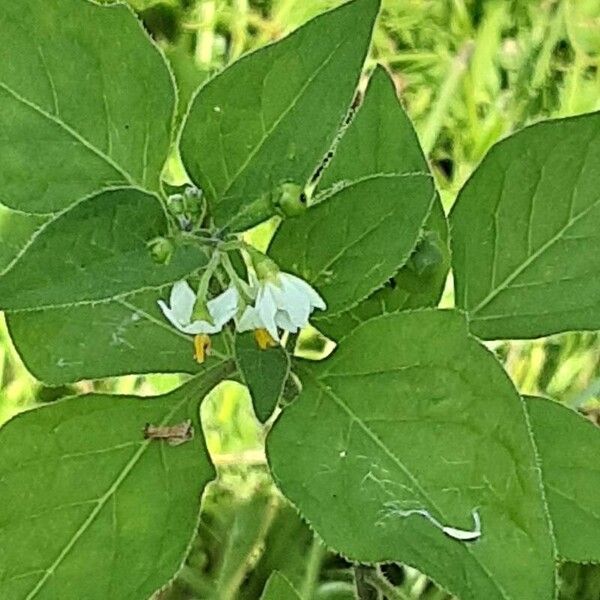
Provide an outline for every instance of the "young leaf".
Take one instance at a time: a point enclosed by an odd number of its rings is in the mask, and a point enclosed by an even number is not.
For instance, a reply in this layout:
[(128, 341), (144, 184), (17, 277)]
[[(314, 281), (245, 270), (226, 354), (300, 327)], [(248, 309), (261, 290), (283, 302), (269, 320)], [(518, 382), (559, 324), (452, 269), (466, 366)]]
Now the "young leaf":
[(525, 400), (542, 466), (542, 477), (556, 540), (558, 554), (561, 559), (577, 562), (600, 562), (600, 513), (598, 509), (598, 499), (600, 492), (600, 473), (595, 464), (600, 451), (600, 430), (593, 423), (566, 407), (548, 399), (530, 397)]
[(136, 292), (159, 287), (185, 277), (206, 264), (205, 252), (197, 246), (188, 245), (177, 248), (169, 264), (155, 264), (148, 248), (149, 241), (167, 232), (167, 219), (160, 202), (156, 197), (133, 188), (123, 188), (99, 193), (80, 202), (43, 226), (0, 278), (0, 308), (4, 310), (26, 310), (85, 304), (121, 297)]
[(448, 230), (446, 218), (440, 201), (436, 201), (415, 249), (404, 267), (385, 283), (383, 287), (351, 309), (341, 314), (322, 318), (316, 315), (315, 323), (321, 332), (336, 341), (342, 338), (363, 322), (376, 316), (416, 308), (431, 307), (437, 305), (440, 299), (449, 269), (450, 259), (447, 236)]
[(190, 109), (181, 137), (181, 155), (186, 168), (192, 179), (209, 197), (214, 218), (218, 225), (241, 231), (272, 216), (273, 208), (269, 199), (271, 191), (286, 180), (304, 186), (333, 140), (352, 99), (369, 45), (373, 26), (380, 4), (379, 0), (354, 0), (312, 20), (281, 41), (259, 50), (239, 60), (200, 89)]
[[(356, 180), (375, 173), (429, 173), (429, 169), (411, 122), (398, 100), (393, 82), (383, 67), (377, 66), (370, 80), (361, 108), (337, 146), (334, 156), (324, 172), (315, 192), (316, 200), (347, 180)], [(333, 339), (340, 339), (364, 320), (386, 312), (395, 312), (403, 309), (437, 305), (441, 296), (449, 268), (448, 227), (441, 201), (436, 194), (431, 214), (424, 226), (422, 240), (414, 251), (412, 259), (383, 287), (349, 311), (332, 317), (319, 319), (318, 328)]]
[(395, 274), (400, 266), (407, 260), (416, 244), (423, 225), (430, 211), (435, 193), (432, 178), (426, 174), (377, 174), (346, 183), (329, 198), (310, 208), (297, 218), (286, 219), (275, 234), (269, 252), (282, 269), (298, 275), (315, 287), (327, 304), (327, 311), (315, 315), (316, 319), (345, 312), (367, 297)]
[(286, 351), (280, 346), (263, 350), (258, 347), (252, 334), (237, 334), (235, 344), (235, 349), (237, 364), (243, 381), (247, 386), (250, 392), (257, 418), (263, 423), (271, 416), (282, 394), (284, 385), (290, 372), (290, 360)]
[(451, 215), (453, 259), (457, 304), (468, 313), (471, 330), (483, 339), (506, 338), (530, 338), (575, 329), (600, 329), (600, 239), (598, 232), (600, 221), (600, 168), (597, 158), (600, 151), (600, 112), (571, 118), (539, 123), (521, 131), (493, 147), (461, 192)]
[(261, 597), (261, 600), (301, 600), (298, 592), (294, 589), (289, 581), (280, 573), (274, 572), (268, 579), (267, 584)]
[[(554, 597), (554, 548), (533, 445), (521, 399), (493, 355), (468, 334), (466, 320), (457, 312), (424, 310), (383, 316), (364, 323), (343, 340), (329, 359), (301, 369), (304, 388), (299, 398), (284, 410), (268, 437), (268, 459), (275, 478), (284, 494), (292, 500), (328, 546), (359, 562), (396, 561), (412, 565), (461, 598), (540, 600)], [(477, 531), (474, 513), (481, 519), (481, 535), (476, 541), (466, 542), (451, 538), (414, 510), (423, 511), (446, 527)]]
[(325, 169), (318, 183), (315, 193), (316, 198), (343, 182), (358, 180), (377, 173), (399, 174), (408, 173), (430, 174), (429, 169), (410, 119), (399, 102), (393, 80), (382, 65), (377, 65), (371, 77), (361, 106), (337, 145), (331, 161)]
[(201, 366), (194, 360), (192, 337), (179, 332), (165, 319), (156, 302), (160, 297), (167, 298), (170, 291), (169, 287), (156, 291), (147, 291), (102, 303), (65, 308), (18, 312), (6, 314), (7, 325), (13, 342), (21, 358), (30, 372), (38, 379), (50, 385), (59, 385), (85, 379), (94, 379), (136, 373), (195, 373), (213, 365), (214, 360), (223, 360), (228, 352), (220, 336), (211, 336), (212, 346), (211, 355)]
[(102, 6), (83, 0), (21, 0), (17, 2), (4, 2), (0, 16), (4, 59), (0, 63), (0, 118), (3, 140), (0, 144), (0, 187), (3, 204), (24, 212), (49, 213), (59, 211), (93, 192), (108, 186), (133, 185), (156, 191), (159, 184), (159, 176), (170, 146), (175, 103), (175, 91), (166, 62), (129, 8), (121, 4)]
[[(21, 414), (0, 429), (0, 502), (3, 508), (0, 518), (0, 597), (13, 599), (66, 598), (145, 600), (172, 577), (180, 567), (196, 529), (200, 497), (205, 486), (215, 476), (202, 436), (198, 406), (204, 395), (228, 372), (222, 366), (168, 394), (152, 399), (94, 394), (71, 398)], [(144, 439), (145, 425), (172, 426), (184, 423), (190, 419), (194, 437), (176, 446), (160, 439)]]

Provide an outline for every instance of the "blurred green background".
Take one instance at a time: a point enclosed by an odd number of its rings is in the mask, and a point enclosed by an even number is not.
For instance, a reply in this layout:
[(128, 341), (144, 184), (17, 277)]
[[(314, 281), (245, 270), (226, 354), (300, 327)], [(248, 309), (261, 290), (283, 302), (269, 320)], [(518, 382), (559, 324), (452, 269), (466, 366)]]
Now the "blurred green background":
[[(600, 0), (385, 0), (367, 67), (379, 61), (393, 73), (398, 93), (413, 120), (436, 177), (446, 210), (450, 208), (459, 189), (494, 142), (530, 122), (600, 109)], [(276, 568), (286, 574), (306, 598), (338, 600), (355, 598), (351, 564), (325, 549), (293, 510), (275, 491), (266, 471), (263, 448), (264, 430), (256, 421), (245, 388), (228, 382), (215, 390), (203, 405), (203, 421), (209, 447), (220, 474), (208, 491), (196, 540), (184, 570), (171, 586), (156, 596), (162, 599), (258, 599), (269, 573)], [(129, 2), (170, 60), (180, 88), (182, 113), (197, 85), (246, 52), (277, 39), (315, 15), (342, 2), (335, 0), (133, 0)], [(490, 344), (523, 393), (549, 395), (593, 417), (600, 415), (600, 344), (596, 333), (573, 333), (540, 340)], [(28, 374), (11, 345), (0, 317), (0, 422), (36, 403), (50, 402), (75, 392), (98, 390), (120, 393), (157, 394), (178, 385), (178, 376), (127, 377), (54, 388), (44, 387)], [(383, 569), (399, 598), (438, 600), (450, 597), (417, 571), (390, 564)], [(594, 566), (565, 565), (561, 571), (561, 599), (596, 600), (600, 597), (600, 571)], [(450, 285), (442, 303), (452, 305)], [(52, 344), (52, 340), (40, 339), (40, 344)]]

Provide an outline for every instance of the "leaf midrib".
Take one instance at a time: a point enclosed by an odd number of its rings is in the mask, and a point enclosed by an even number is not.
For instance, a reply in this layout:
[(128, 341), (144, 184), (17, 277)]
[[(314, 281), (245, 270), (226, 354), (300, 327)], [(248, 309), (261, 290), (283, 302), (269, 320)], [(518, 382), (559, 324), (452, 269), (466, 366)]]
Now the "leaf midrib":
[[(114, 495), (123, 481), (139, 461), (153, 440), (149, 439), (142, 442), (138, 449), (122, 469), (108, 489), (97, 501), (93, 509), (82, 524), (65, 545), (52, 564), (45, 570), (43, 575), (26, 597), (25, 600), (32, 600), (44, 585), (48, 579), (56, 570), (60, 565), (80, 538), (85, 533), (113, 495)], [(169, 420), (189, 399), (187, 397), (174, 406), (160, 422), (160, 426), (164, 426)]]
[[(78, 540), (82, 537), (108, 502), (118, 490), (120, 486), (139, 461), (150, 445), (150, 444), (156, 441), (149, 439), (140, 443), (140, 447), (122, 469), (108, 489), (98, 500), (94, 508), (82, 524), (65, 545), (49, 568), (44, 571), (44, 575), (40, 578), (32, 590), (26, 596), (25, 600), (33, 600), (49, 578), (56, 570), (67, 556)], [(160, 422), (160, 426), (166, 425), (175, 413), (185, 404), (191, 401), (191, 393), (188, 394), (170, 410)], [(217, 364), (198, 376), (198, 385), (204, 383), (201, 379), (219, 368), (223, 368), (223, 364)]]
[[(277, 128), (285, 118), (297, 104), (303, 96), (307, 89), (319, 75), (324, 68), (328, 65), (334, 55), (347, 40), (345, 36), (342, 41), (338, 43), (323, 62), (311, 75), (301, 87), (297, 94), (267, 130), (265, 130), (261, 138), (248, 155), (246, 159), (229, 180), (228, 184), (221, 194), (221, 198), (224, 198), (231, 189), (235, 183)], [(263, 108), (261, 104), (261, 117)]]
[[(427, 502), (439, 515), (443, 516), (443, 513), (422, 487), (418, 480), (404, 464), (400, 460), (377, 436), (368, 426), (359, 415), (353, 412), (346, 402), (320, 381), (319, 378), (310, 373), (310, 377), (315, 384), (326, 394), (352, 419), (358, 424), (366, 435), (391, 459), (410, 480), (421, 495)], [(504, 600), (512, 600), (511, 596), (502, 587), (484, 565), (473, 552), (469, 545), (463, 545), (467, 553), (470, 554), (474, 562), (492, 583)], [(309, 369), (303, 369), (303, 373), (308, 373)]]
[(126, 182), (133, 186), (144, 188), (144, 183), (136, 181), (135, 177), (128, 172), (121, 166), (110, 156), (90, 142), (90, 141), (60, 118), (51, 114), (35, 103), (21, 95), (15, 90), (3, 81), (0, 81), (0, 89), (2, 89), (16, 100), (55, 124), (86, 148), (105, 162), (124, 178)]
[[(523, 262), (520, 266), (515, 269), (495, 288), (490, 291), (474, 308), (470, 309), (466, 307), (472, 319), (477, 320), (474, 316), (486, 306), (503, 291), (520, 275), (532, 264), (550, 248), (561, 239), (566, 232), (577, 222), (600, 204), (600, 196), (577, 215), (569, 219), (567, 223), (554, 235), (544, 244), (541, 246)], [(497, 238), (493, 244), (497, 246)]]

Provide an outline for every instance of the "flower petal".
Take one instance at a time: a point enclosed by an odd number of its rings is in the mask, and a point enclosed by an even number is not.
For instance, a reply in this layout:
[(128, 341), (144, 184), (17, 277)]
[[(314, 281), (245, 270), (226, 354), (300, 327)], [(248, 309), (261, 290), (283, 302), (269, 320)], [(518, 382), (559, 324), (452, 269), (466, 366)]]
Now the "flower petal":
[(196, 299), (196, 295), (189, 284), (184, 280), (179, 280), (173, 286), (170, 296), (170, 307), (178, 322), (182, 325), (190, 323), (193, 310)]
[(207, 302), (207, 307), (210, 315), (215, 325), (221, 328), (237, 313), (239, 297), (236, 287), (229, 287), (226, 291), (213, 299)]
[(275, 340), (279, 342), (279, 337), (275, 320), (275, 315), (277, 311), (277, 306), (271, 291), (270, 286), (264, 285), (259, 290), (255, 306), (258, 312), (258, 315), (264, 327)]
[(271, 284), (271, 290), (276, 302), (278, 309), (287, 312), (292, 322), (297, 326), (303, 327), (307, 324), (310, 313), (310, 303), (308, 299), (301, 290), (286, 278), (280, 278), (281, 288)]
[(236, 320), (236, 327), (237, 331), (241, 332), (259, 329), (263, 327), (263, 325), (259, 318), (258, 313), (255, 307), (251, 306), (247, 306), (240, 318)]
[(180, 323), (175, 314), (167, 304), (162, 300), (158, 300), (158, 304), (164, 315), (174, 327), (183, 332), (185, 332), (184, 326)]
[(323, 299), (309, 283), (302, 279), (289, 273), (285, 273), (286, 279), (291, 282), (303, 291), (309, 300), (312, 308), (317, 308), (322, 310), (326, 310), (326, 304)]
[(275, 316), (275, 321), (278, 327), (282, 329), (291, 333), (295, 333), (298, 331), (299, 327), (290, 319), (289, 315), (286, 311), (278, 310)]
[(205, 334), (214, 334), (220, 332), (223, 326), (218, 326), (203, 320), (198, 320), (184, 326), (178, 328), (185, 333), (192, 335)]

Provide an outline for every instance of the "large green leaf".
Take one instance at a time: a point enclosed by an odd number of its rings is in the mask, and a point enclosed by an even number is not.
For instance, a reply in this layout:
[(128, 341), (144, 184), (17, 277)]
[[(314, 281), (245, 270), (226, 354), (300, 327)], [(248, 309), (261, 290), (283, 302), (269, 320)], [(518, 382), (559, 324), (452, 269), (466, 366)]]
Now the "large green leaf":
[(378, 174), (348, 181), (328, 198), (311, 207), (298, 217), (285, 220), (275, 234), (269, 252), (282, 269), (298, 275), (316, 287), (327, 303), (327, 311), (315, 315), (316, 319), (341, 313), (353, 307), (392, 277), (408, 258), (416, 244), (435, 197), (434, 182), (429, 175), (421, 173), (407, 174)]
[(0, 148), (0, 197), (3, 204), (26, 212), (49, 213), (61, 210), (75, 201), (104, 187), (122, 184), (157, 190), (161, 171), (170, 145), (175, 104), (175, 91), (167, 65), (130, 9), (124, 5), (101, 6), (86, 0), (21, 0), (17, 2), (1, 0), (0, 29), (2, 33), (3, 59), (0, 64), (0, 121), (2, 125)]
[(451, 216), (453, 257), (457, 304), (468, 312), (471, 330), (483, 339), (506, 338), (529, 338), (574, 329), (600, 329), (600, 161), (600, 112), (578, 117), (540, 123), (525, 129), (493, 147), (461, 192)]
[(48, 384), (57, 385), (84, 379), (93, 379), (135, 373), (173, 372), (194, 373), (222, 359), (228, 352), (220, 336), (212, 336), (212, 354), (202, 366), (194, 360), (192, 337), (179, 332), (167, 321), (157, 305), (158, 298), (168, 299), (170, 287), (157, 291), (147, 291), (106, 302), (67, 308), (7, 313), (6, 319), (11, 338), (25, 365), (34, 376)]
[[(448, 311), (421, 310), (378, 317), (361, 325), (340, 343), (330, 359), (301, 369), (304, 388), (299, 398), (284, 411), (269, 435), (267, 447), (270, 467), (283, 493), (292, 500), (328, 546), (355, 560), (366, 562), (397, 561), (415, 566), (464, 600), (551, 600), (554, 596), (554, 549), (536, 459), (522, 401), (494, 356), (469, 335), (463, 315)], [(444, 525), (465, 529), (473, 528), (472, 510), (480, 513), (481, 538), (471, 543), (451, 539), (420, 515), (400, 516), (399, 510), (424, 509)]]
[[(0, 597), (13, 600), (50, 599), (73, 600), (86, 599), (145, 600), (175, 574), (182, 562), (197, 525), (200, 495), (214, 474), (205, 446), (199, 421), (199, 401), (227, 372), (226, 367), (217, 367), (203, 379), (196, 379), (167, 395), (151, 399), (96, 395), (76, 397), (21, 414), (0, 429)], [(194, 437), (176, 447), (160, 440), (144, 439), (145, 424), (171, 426), (189, 420), (193, 421)]]
[(269, 578), (260, 600), (300, 600), (300, 596), (287, 579), (280, 573), (274, 572)]
[(580, 562), (600, 562), (600, 513), (598, 501), (600, 494), (600, 472), (597, 467), (597, 458), (600, 454), (600, 429), (590, 421), (566, 407), (550, 400), (530, 397), (525, 399), (542, 467), (542, 477), (554, 530), (559, 557), (565, 560)]
[(137, 189), (125, 188), (101, 192), (78, 203), (40, 229), (25, 248), (14, 260), (0, 278), (0, 308), (6, 310), (36, 309), (90, 303), (114, 298), (175, 282), (206, 264), (205, 252), (197, 245), (185, 245), (177, 248), (170, 262), (161, 266), (154, 262), (147, 245), (154, 237), (167, 234), (167, 217), (158, 199)]
[(285, 181), (293, 181), (304, 186), (333, 140), (354, 94), (379, 6), (379, 0), (355, 0), (314, 19), (281, 41), (244, 57), (202, 87), (191, 106), (181, 137), (181, 152), (184, 164), (193, 181), (207, 192), (217, 224), (235, 229), (245, 229), (271, 216), (273, 208), (269, 199), (271, 191)]
[(284, 348), (278, 345), (264, 350), (259, 348), (252, 334), (237, 334), (235, 341), (235, 352), (237, 365), (243, 382), (248, 387), (253, 403), (256, 415), (263, 424), (272, 414), (283, 392), (285, 383), (290, 371), (290, 358)]
[[(429, 169), (412, 124), (398, 100), (393, 82), (383, 67), (378, 66), (371, 77), (362, 106), (338, 145), (331, 162), (325, 170), (315, 192), (315, 201), (348, 179), (355, 180), (377, 173), (429, 173)], [(437, 195), (430, 215), (424, 226), (421, 240), (408, 263), (381, 289), (345, 313), (329, 318), (319, 319), (319, 329), (337, 340), (367, 319), (385, 312), (393, 312), (404, 309), (437, 305), (441, 296), (449, 267), (448, 226), (440, 200)]]
[(30, 240), (35, 233), (48, 219), (48, 217), (21, 212), (10, 209), (0, 204), (0, 273), (2, 273)]

